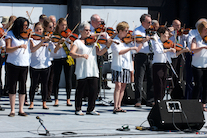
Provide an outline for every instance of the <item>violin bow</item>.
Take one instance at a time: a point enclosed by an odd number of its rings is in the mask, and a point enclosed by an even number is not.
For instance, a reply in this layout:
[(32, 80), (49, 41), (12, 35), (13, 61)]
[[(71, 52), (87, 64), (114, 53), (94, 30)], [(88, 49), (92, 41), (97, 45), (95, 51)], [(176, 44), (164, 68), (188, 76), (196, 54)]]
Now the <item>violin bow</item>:
[(157, 20), (159, 24), (160, 15), (160, 12), (158, 12), (158, 17)]
[[(163, 53), (171, 68), (171, 69), (176, 77), (177, 79), (178, 77), (178, 76), (176, 72), (171, 63), (170, 63), (168, 58), (164, 52), (163, 50)], [(162, 50), (162, 48), (160, 47), (162, 47), (158, 41), (156, 40), (158, 39), (154, 39), (158, 44), (160, 49)]]
[(102, 31), (101, 31), (98, 36), (98, 38), (97, 38), (95, 43), (93, 47), (91, 48), (93, 49), (90, 49), (87, 55), (91, 55), (90, 54), (96, 45), (95, 44), (97, 43), (100, 38), (101, 34)]
[(3, 35), (0, 39), (0, 42), (3, 38), (12, 27), (14, 25), (12, 24)]
[(64, 19), (66, 20), (69, 14), (68, 13)]
[(33, 7), (30, 13), (30, 15), (28, 11), (26, 11), (28, 18), (31, 22), (31, 24), (33, 24), (31, 18), (30, 18), (33, 11), (34, 7)]
[(81, 22), (78, 22), (71, 32), (69, 36), (68, 34), (68, 36), (64, 41), (63, 43), (67, 42), (66, 41), (72, 34), (78, 26), (80, 23)]
[[(31, 32), (33, 31), (31, 29), (29, 37), (26, 44), (27, 46), (28, 44), (32, 34)], [(24, 54), (26, 49), (25, 48), (23, 53)]]

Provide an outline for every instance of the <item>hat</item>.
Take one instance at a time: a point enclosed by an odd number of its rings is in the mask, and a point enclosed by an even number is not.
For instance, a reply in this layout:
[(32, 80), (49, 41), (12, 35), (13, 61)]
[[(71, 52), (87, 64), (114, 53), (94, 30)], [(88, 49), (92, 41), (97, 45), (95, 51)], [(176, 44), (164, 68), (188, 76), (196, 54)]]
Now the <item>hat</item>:
[(7, 24), (9, 21), (9, 17), (8, 16), (4, 16), (3, 15), (1, 24)]

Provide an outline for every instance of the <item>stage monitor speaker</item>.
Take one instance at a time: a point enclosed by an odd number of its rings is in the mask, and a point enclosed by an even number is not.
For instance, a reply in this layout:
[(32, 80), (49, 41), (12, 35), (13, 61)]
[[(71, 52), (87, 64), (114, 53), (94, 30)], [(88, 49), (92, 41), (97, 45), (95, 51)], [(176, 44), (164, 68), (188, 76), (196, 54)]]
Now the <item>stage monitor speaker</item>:
[(200, 130), (203, 126), (205, 123), (205, 119), (204, 117), (202, 103), (197, 100), (171, 100), (173, 101), (167, 100), (162, 101), (156, 102), (156, 103), (151, 110), (148, 116), (148, 121), (151, 127), (157, 128), (157, 130), (176, 130), (177, 128), (181, 130), (190, 129), (196, 130)]
[(131, 84), (127, 84), (125, 90), (124, 95), (122, 101), (123, 104), (135, 104), (136, 103), (135, 96), (134, 83), (129, 83)]

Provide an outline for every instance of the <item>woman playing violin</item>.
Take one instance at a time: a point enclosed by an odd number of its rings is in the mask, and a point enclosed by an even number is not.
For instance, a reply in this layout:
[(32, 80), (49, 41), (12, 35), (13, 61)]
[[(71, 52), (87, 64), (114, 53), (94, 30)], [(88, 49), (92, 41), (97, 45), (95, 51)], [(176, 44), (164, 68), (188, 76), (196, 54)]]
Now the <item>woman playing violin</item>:
[[(205, 21), (204, 21), (200, 23), (197, 28), (199, 33), (192, 41), (191, 45), (191, 49), (194, 53), (194, 56), (192, 56), (192, 70), (193, 72), (195, 85), (193, 91), (193, 99), (200, 99), (200, 95), (202, 95), (201, 99), (203, 104), (203, 110), (206, 111), (207, 111), (206, 105), (207, 99), (207, 84), (206, 86), (207, 78), (207, 41), (206, 43), (204, 39), (206, 35), (207, 37), (207, 22)], [(199, 93), (202, 92), (202, 94)], [(202, 89), (204, 90), (201, 90)]]
[(90, 25), (88, 22), (84, 22), (79, 25), (79, 31), (81, 35), (80, 39), (75, 40), (72, 48), (70, 52), (70, 55), (74, 58), (76, 58), (76, 68), (75, 73), (78, 81), (78, 85), (76, 89), (75, 100), (75, 110), (76, 110), (75, 114), (78, 115), (84, 115), (81, 109), (82, 103), (82, 98), (85, 91), (85, 89), (89, 89), (88, 100), (88, 106), (86, 114), (95, 115), (99, 115), (99, 113), (94, 110), (95, 106), (95, 101), (97, 97), (98, 89), (98, 81), (99, 73), (97, 63), (97, 56), (95, 55), (103, 55), (111, 45), (112, 41), (110, 40), (107, 41), (106, 47), (101, 50), (98, 47), (94, 48), (95, 45), (96, 47), (96, 43), (91, 43), (90, 45), (86, 45), (85, 43), (85, 39), (90, 36)]
[[(72, 70), (73, 66), (74, 62), (73, 60), (72, 57), (69, 56), (70, 48), (71, 45), (66, 42), (64, 42), (65, 40), (65, 38), (61, 38), (57, 43), (55, 43), (54, 56), (54, 76), (53, 89), (55, 98), (55, 102), (54, 106), (58, 107), (58, 94), (60, 78), (62, 68), (64, 68), (64, 73), (66, 84), (67, 101), (66, 105), (68, 106), (72, 106), (72, 104), (70, 102), (70, 97), (72, 85)], [(58, 35), (61, 36), (61, 32), (65, 31), (67, 28), (67, 23), (66, 19), (62, 18), (61, 18), (57, 21), (57, 25), (55, 30), (54, 35)], [(73, 62), (73, 63), (69, 63), (72, 62)]]
[(131, 82), (131, 71), (133, 70), (132, 63), (132, 51), (137, 52), (140, 50), (143, 45), (142, 43), (138, 45), (140, 46), (138, 47), (134, 46), (130, 43), (126, 44), (127, 43), (123, 43), (122, 39), (126, 36), (128, 32), (129, 26), (127, 22), (121, 22), (117, 25), (116, 29), (118, 33), (118, 34), (113, 40), (117, 42), (119, 42), (119, 44), (113, 43), (111, 47), (113, 56), (111, 70), (112, 68), (112, 82), (115, 83), (114, 98), (114, 108), (113, 113), (116, 114), (116, 112), (126, 112), (126, 110), (123, 110), (121, 107), (121, 102), (123, 97), (126, 84)]
[[(51, 97), (52, 89), (53, 85), (54, 71), (54, 63), (53, 58), (55, 53), (52, 52), (55, 47), (54, 43), (51, 41), (49, 41), (49, 43), (48, 50), (50, 51), (50, 55), (52, 66), (51, 64), (50, 69), (48, 81), (48, 89), (47, 98), (47, 102), (52, 102)], [(54, 25), (51, 19), (47, 18), (46, 18), (43, 23), (44, 29), (43, 35), (47, 35), (48, 36), (52, 35), (54, 29)]]
[(16, 93), (16, 89), (17, 81), (19, 81), (19, 111), (18, 115), (23, 116), (27, 116), (27, 114), (23, 111), (23, 107), (25, 98), (26, 90), (26, 83), (27, 77), (28, 67), (30, 64), (29, 60), (30, 58), (29, 50), (27, 44), (27, 39), (22, 39), (21, 35), (20, 34), (28, 29), (29, 22), (26, 18), (22, 17), (18, 17), (14, 22), (12, 29), (8, 33), (5, 39), (6, 39), (6, 50), (8, 54), (7, 61), (7, 67), (8, 75), (9, 95), (10, 101), (11, 111), (9, 115), (11, 117), (15, 116), (15, 105)]
[[(33, 109), (34, 105), (33, 101), (34, 101), (35, 90), (40, 78), (41, 78), (41, 90), (43, 105), (43, 109), (49, 109), (46, 105), (47, 92), (48, 88), (48, 80), (50, 69), (51, 64), (50, 57), (50, 53), (48, 49), (48, 43), (45, 43), (50, 39), (49, 36), (45, 36), (43, 40), (30, 40), (30, 47), (32, 55), (31, 54), (30, 72), (31, 83), (30, 88), (29, 94), (30, 100), (30, 107), (27, 109)], [(36, 33), (43, 34), (43, 27), (42, 23), (39, 22), (34, 25), (35, 34)]]
[(164, 42), (168, 40), (169, 36), (169, 32), (167, 28), (165, 27), (160, 27), (157, 31), (160, 37), (160, 39), (155, 39), (157, 38), (156, 36), (154, 41), (152, 41), (152, 45), (154, 46), (154, 55), (152, 63), (153, 65), (153, 73), (154, 99), (155, 101), (164, 99), (165, 93), (166, 84), (167, 72), (167, 61), (171, 63), (171, 58), (175, 58), (176, 57), (180, 54), (184, 52), (188, 52), (189, 51), (188, 49), (184, 49), (176, 53), (176, 49), (174, 48), (164, 49), (163, 44)]

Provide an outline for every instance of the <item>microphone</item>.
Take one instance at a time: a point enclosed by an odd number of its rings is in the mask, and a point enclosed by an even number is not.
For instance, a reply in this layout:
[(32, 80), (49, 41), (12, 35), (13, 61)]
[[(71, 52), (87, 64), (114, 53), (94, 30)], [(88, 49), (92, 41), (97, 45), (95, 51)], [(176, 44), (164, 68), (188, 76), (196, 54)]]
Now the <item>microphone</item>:
[(36, 116), (36, 120), (37, 119), (40, 121), (44, 121), (38, 116)]

